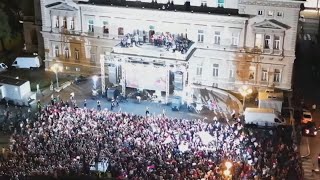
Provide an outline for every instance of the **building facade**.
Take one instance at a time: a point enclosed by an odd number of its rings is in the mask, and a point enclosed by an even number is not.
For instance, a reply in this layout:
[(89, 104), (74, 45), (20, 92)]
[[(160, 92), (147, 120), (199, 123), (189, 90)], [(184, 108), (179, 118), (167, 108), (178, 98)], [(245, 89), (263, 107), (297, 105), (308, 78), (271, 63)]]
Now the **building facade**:
[[(110, 69), (99, 62), (107, 65), (112, 61), (118, 66), (134, 59), (139, 59), (148, 63), (152, 62), (154, 66), (160, 62), (174, 68), (183, 66), (184, 77), (183, 81), (184, 87), (192, 85), (214, 87), (231, 90), (236, 90), (244, 84), (257, 88), (273, 87), (290, 90), (293, 65), (295, 58), (295, 49), (300, 8), (302, 2), (291, 0), (230, 0), (194, 1), (176, 0), (172, 3), (165, 0), (152, 1), (148, 0), (137, 1), (95, 0), (67, 0), (63, 1), (55, 0), (40, 0), (42, 19), (42, 32), (45, 50), (45, 65), (48, 70), (53, 63), (61, 63), (66, 71), (75, 71), (81, 74), (102, 72), (102, 75), (109, 74)], [(169, 34), (175, 37), (187, 39), (191, 44), (183, 55), (169, 55), (165, 53), (158, 54), (159, 49), (154, 52), (148, 48), (154, 45), (153, 35)], [(120, 42), (129, 34), (136, 35), (144, 44), (138, 51), (136, 47), (119, 47)], [(128, 65), (127, 68), (116, 69), (122, 82), (125, 76), (124, 69), (135, 68)], [(167, 86), (166, 91), (170, 91)]]
[(32, 0), (34, 1), (29, 1), (34, 3), (34, 10), (32, 14), (24, 14), (23, 19), (23, 27), (24, 39), (25, 43), (24, 50), (29, 53), (36, 53), (40, 55), (42, 57), (44, 57), (44, 43), (41, 32), (42, 28), (41, 12), (40, 9), (41, 9), (40, 4), (40, 0)]

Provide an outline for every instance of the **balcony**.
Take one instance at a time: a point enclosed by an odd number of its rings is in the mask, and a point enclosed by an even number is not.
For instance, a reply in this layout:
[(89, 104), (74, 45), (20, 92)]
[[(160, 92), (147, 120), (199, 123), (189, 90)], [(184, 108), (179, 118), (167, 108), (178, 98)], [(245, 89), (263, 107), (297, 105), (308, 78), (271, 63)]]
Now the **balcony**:
[(117, 45), (113, 48), (113, 52), (115, 53), (122, 54), (126, 54), (142, 56), (151, 57), (182, 60), (186, 60), (190, 57), (189, 55), (193, 53), (194, 45), (193, 41), (187, 40), (183, 41), (175, 42), (175, 46), (164, 45), (160, 43), (144, 43), (140, 42), (134, 43), (135, 42), (129, 43), (128, 44), (126, 40), (122, 40), (122, 42)]

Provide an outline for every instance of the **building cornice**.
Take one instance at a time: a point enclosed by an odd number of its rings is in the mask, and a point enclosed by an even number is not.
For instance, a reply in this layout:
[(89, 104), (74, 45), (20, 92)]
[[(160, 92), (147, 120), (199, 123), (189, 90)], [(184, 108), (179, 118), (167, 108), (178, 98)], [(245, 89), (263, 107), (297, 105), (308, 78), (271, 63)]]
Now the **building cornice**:
[[(163, 10), (156, 10), (133, 8), (120, 7), (114, 6), (115, 7), (109, 6), (104, 6), (84, 4), (80, 5), (82, 13), (85, 14), (92, 11), (93, 15), (97, 13), (106, 14), (113, 14), (114, 17), (116, 13), (117, 15), (118, 16), (129, 17), (133, 18), (137, 16), (138, 17), (142, 17), (146, 19), (148, 18), (151, 19), (156, 19), (161, 16), (162, 19), (168, 19), (173, 20), (171, 19), (181, 20), (204, 21), (222, 23), (226, 23), (243, 24), (245, 20), (246, 20), (250, 19), (248, 17), (244, 17), (232, 15), (231, 16), (211, 13), (209, 14), (201, 13), (197, 13), (174, 11), (168, 11), (164, 12)], [(152, 17), (149, 16), (152, 11)]]

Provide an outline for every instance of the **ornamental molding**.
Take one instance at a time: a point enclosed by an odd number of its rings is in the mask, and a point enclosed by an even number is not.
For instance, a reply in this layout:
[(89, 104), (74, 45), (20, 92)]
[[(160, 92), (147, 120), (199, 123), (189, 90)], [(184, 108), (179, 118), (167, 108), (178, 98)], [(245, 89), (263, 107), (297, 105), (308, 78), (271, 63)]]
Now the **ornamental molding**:
[(253, 0), (239, 0), (239, 5), (249, 5), (266, 6), (278, 7), (295, 8), (299, 8), (300, 10), (300, 4), (302, 3), (294, 2), (289, 2), (273, 1), (269, 1), (265, 0), (261, 1)]
[[(81, 6), (82, 14), (87, 14), (85, 15), (91, 14), (94, 16), (104, 16), (119, 17), (123, 17), (127, 19), (152, 20), (154, 17), (154, 20), (159, 21), (159, 17), (161, 17), (161, 21), (167, 20), (179, 22), (187, 20), (187, 22), (193, 21), (202, 22), (226, 23), (238, 24), (242, 24), (248, 19), (247, 17), (233, 16), (221, 15), (212, 13), (210, 14), (195, 13), (178, 11), (179, 12), (169, 11), (165, 11), (153, 9), (149, 9), (125, 8), (121, 7), (103, 6), (85, 5)], [(150, 12), (152, 12), (154, 16), (150, 17)]]

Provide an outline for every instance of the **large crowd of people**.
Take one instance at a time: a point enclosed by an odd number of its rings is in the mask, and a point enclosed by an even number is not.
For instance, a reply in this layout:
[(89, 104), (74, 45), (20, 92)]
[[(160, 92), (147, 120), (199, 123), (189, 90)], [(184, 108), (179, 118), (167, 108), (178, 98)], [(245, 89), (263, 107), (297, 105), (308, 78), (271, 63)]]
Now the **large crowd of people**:
[(20, 179), (36, 176), (50, 176), (58, 178), (73, 175), (91, 174), (92, 165), (97, 168), (98, 161), (108, 162), (106, 168), (106, 176), (119, 179), (171, 179), (175, 180), (190, 179), (223, 179), (227, 174), (223, 173), (226, 169), (225, 162), (231, 162), (230, 174), (233, 179), (287, 179), (292, 176), (297, 179), (302, 179), (302, 172), (299, 154), (285, 128), (279, 128), (264, 130), (245, 128), (240, 121), (235, 120), (232, 124), (222, 124), (216, 120), (210, 123), (199, 120), (173, 119), (162, 115), (158, 116), (141, 116), (120, 112), (71, 107), (62, 101), (53, 103), (42, 108), (35, 121), (22, 121), (19, 128), (12, 136), (10, 140), (10, 146), (8, 150), (3, 150), (0, 163), (0, 175)]

